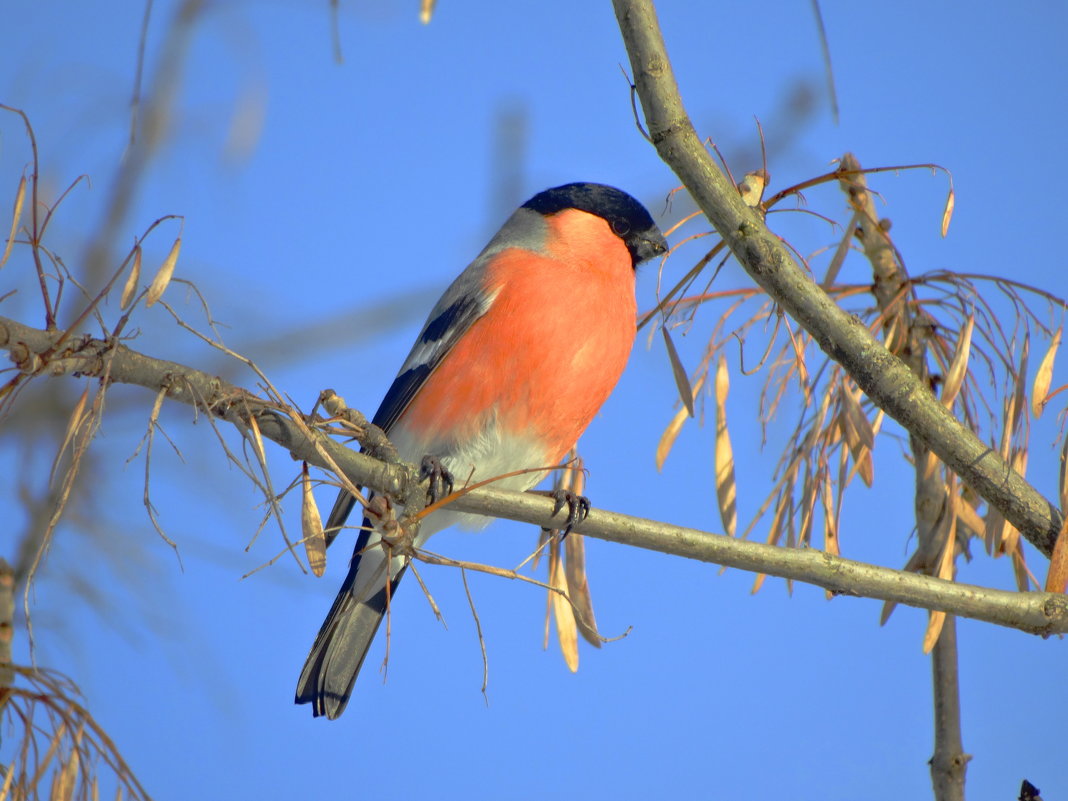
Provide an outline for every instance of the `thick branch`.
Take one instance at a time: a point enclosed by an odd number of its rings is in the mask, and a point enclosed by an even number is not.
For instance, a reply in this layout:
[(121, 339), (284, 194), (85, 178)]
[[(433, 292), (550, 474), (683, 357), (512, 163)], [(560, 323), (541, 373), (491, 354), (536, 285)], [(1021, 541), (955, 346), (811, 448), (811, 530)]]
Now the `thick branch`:
[(958, 655), (955, 618), (950, 614), (946, 619), (932, 655), (934, 695), (935, 750), (930, 761), (930, 768), (936, 801), (963, 801), (966, 766), (971, 757), (964, 753), (960, 721), (961, 712), (960, 705)]
[(805, 328), (828, 355), (845, 368), (870, 399), (912, 433), (922, 438), (939, 458), (1012, 522), (1036, 548), (1049, 556), (1061, 525), (1061, 513), (945, 408), (904, 364), (875, 340), (864, 325), (837, 306), (794, 261), (787, 249), (746, 204), (714, 163), (683, 107), (651, 0), (614, 0), (614, 7), (628, 53), (649, 133), (661, 157), (671, 167), (753, 280)]
[[(781, 548), (596, 509), (575, 529), (584, 534), (619, 543), (814, 584), (838, 594), (883, 599), (917, 607), (943, 611), (1043, 635), (1068, 632), (1068, 598), (1062, 594), (1010, 592), (951, 582), (840, 558), (818, 551)], [(296, 458), (328, 470), (326, 454), (339, 465), (351, 481), (399, 498), (406, 495), (417, 472), (409, 466), (385, 464), (348, 448), (315, 431), (310, 436), (282, 410), (247, 391), (218, 378), (173, 362), (151, 358), (123, 346), (89, 338), (67, 340), (55, 354), (51, 351), (60, 334), (38, 330), (0, 316), (0, 348), (8, 351), (20, 369), (55, 375), (70, 373), (101, 377), (106, 369), (109, 381), (143, 386), (158, 392), (164, 388), (169, 398), (197, 407), (246, 429), (250, 415), (255, 415), (261, 434), (287, 449)], [(484, 488), (472, 491), (453, 502), (458, 511), (511, 519), (549, 528), (561, 526), (551, 515), (552, 501), (544, 496)]]

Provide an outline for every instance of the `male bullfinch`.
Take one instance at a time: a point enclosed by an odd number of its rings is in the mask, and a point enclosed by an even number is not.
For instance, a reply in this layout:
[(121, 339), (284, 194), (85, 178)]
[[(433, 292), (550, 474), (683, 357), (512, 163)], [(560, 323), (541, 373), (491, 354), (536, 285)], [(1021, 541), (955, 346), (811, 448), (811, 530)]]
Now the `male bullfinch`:
[[(417, 463), (428, 455), (463, 482), (473, 482), (518, 470), (557, 464), (574, 444), (612, 391), (625, 367), (636, 332), (635, 270), (638, 264), (667, 250), (665, 238), (641, 203), (623, 191), (602, 184), (574, 183), (543, 191), (521, 206), (439, 299), (372, 421), (389, 435), (402, 460)], [(358, 673), (408, 560), (402, 556), (387, 558), (380, 536), (365, 518), (344, 583), (312, 647), (298, 682), (295, 703), (311, 703), (313, 715), (337, 718), (345, 708)], [(479, 528), (490, 519), (442, 509), (424, 518), (413, 545), (419, 548), (432, 533), (455, 524)], [(342, 490), (328, 518), (327, 537), (337, 533), (354, 506), (354, 498)], [(545, 476), (544, 470), (503, 479), (494, 486), (517, 491), (527, 491)]]

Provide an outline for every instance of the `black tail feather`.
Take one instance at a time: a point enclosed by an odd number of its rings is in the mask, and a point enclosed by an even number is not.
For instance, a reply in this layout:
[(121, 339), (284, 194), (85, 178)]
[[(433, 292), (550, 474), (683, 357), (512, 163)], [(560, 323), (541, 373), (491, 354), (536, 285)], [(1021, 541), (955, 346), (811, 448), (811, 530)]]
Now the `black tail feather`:
[(352, 592), (363, 552), (370, 534), (365, 529), (359, 537), (347, 576), (318, 634), (307, 659), (298, 682), (295, 698), (297, 704), (311, 703), (314, 717), (325, 715), (330, 719), (335, 719), (341, 715), (347, 704), (357, 676), (385, 613), (389, 599), (395, 591), (404, 569), (392, 579), (388, 595), (385, 586), (366, 601), (357, 601)]

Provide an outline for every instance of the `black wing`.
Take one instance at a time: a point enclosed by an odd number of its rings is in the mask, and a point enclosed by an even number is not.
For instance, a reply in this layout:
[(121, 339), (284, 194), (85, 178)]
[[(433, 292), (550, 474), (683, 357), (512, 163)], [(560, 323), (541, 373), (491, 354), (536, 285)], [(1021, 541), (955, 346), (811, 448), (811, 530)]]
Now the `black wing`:
[[(462, 279), (468, 276), (466, 272), (452, 285), (435, 308), (398, 375), (387, 392), (372, 422), (388, 434), (392, 427), (445, 356), (475, 321), (485, 314), (495, 297), (475, 289)], [(342, 489), (335, 501), (325, 527), (327, 546), (331, 544), (350, 514), (355, 504), (354, 497)], [(357, 545), (357, 554), (364, 543), (363, 536)]]
[(372, 422), (388, 433), (403, 412), (444, 357), (475, 321), (485, 313), (489, 306), (485, 294), (464, 294), (432, 317), (425, 326), (400, 372), (387, 392)]

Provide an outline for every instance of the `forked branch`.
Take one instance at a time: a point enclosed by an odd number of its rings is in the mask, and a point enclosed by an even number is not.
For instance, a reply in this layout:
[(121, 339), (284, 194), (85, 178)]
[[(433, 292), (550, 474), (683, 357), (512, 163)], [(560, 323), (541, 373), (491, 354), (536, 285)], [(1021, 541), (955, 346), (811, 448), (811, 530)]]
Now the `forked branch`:
[(921, 438), (942, 461), (1007, 518), (1041, 552), (1050, 556), (1062, 523), (1062, 513), (942, 405), (902, 361), (887, 351), (864, 326), (839, 307), (797, 264), (781, 241), (770, 231), (716, 165), (685, 112), (651, 0), (614, 0), (614, 7), (627, 50), (650, 138), (663, 160), (670, 166), (747, 272), (760, 287), (811, 334), (823, 351), (844, 367), (871, 400), (913, 434)]

